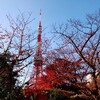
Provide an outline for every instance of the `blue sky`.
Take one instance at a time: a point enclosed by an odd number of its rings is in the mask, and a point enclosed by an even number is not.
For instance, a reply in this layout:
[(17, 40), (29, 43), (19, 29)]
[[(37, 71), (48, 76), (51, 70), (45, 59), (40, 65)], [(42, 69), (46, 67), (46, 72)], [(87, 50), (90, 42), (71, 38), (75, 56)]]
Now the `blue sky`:
[[(32, 17), (38, 19), (39, 15), (40, 8), (42, 11), (42, 19), (43, 25), (44, 27), (48, 27), (54, 23), (56, 22), (57, 23), (62, 23), (66, 21), (66, 20), (71, 18), (82, 19), (80, 20), (84, 19), (86, 14), (91, 13), (95, 13), (96, 10), (97, 12), (99, 8), (100, 10), (100, 0), (0, 0), (0, 24), (4, 24), (4, 25), (8, 24), (5, 22), (7, 22), (6, 18), (6, 14), (9, 14), (14, 17), (18, 15), (19, 11), (18, 10), (22, 11), (20, 12), (26, 12), (24, 13), (31, 12), (32, 12)], [(36, 20), (33, 22), (37, 25), (38, 24), (38, 20)]]

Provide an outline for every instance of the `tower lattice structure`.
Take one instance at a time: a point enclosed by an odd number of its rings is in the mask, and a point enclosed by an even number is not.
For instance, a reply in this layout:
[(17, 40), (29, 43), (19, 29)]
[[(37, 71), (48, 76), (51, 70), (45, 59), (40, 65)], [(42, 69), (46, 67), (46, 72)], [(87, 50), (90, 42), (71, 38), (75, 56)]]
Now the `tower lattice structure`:
[[(40, 77), (38, 76), (42, 74), (42, 48), (41, 50), (42, 46), (42, 37), (41, 39), (42, 32), (42, 28), (41, 19), (39, 22), (38, 31), (37, 42), (36, 53), (34, 59), (34, 70), (37, 78), (38, 77)], [(41, 16), (41, 13), (40, 14)]]
[[(33, 72), (31, 78), (29, 82), (30, 88), (34, 88), (37, 89), (37, 82), (39, 77), (41, 77), (42, 73), (42, 37), (41, 39), (42, 31), (42, 27), (41, 20), (39, 20), (38, 30), (37, 41), (36, 52), (34, 58), (34, 63)], [(40, 11), (40, 15), (41, 17), (41, 13)]]

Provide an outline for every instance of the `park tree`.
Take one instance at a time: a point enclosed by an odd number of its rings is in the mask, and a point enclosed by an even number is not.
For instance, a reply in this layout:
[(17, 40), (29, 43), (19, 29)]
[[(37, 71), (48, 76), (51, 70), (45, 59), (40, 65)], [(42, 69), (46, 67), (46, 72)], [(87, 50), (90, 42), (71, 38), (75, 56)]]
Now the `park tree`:
[(35, 44), (33, 44), (31, 43), (35, 40), (35, 36), (30, 29), (30, 23), (34, 20), (32, 19), (31, 18), (31, 14), (28, 14), (27, 18), (26, 16), (25, 18), (25, 14), (21, 13), (15, 18), (16, 19), (12, 18), (9, 14), (7, 17), (9, 24), (7, 27), (7, 28), (0, 27), (0, 99), (5, 100), (14, 100), (22, 98), (22, 87), (21, 87), (26, 79), (27, 73), (26, 74), (25, 78), (22, 82), (22, 78), (19, 79), (19, 77), (23, 75), (25, 73), (25, 69), (24, 68), (28, 69), (31, 65), (33, 61), (32, 62), (32, 58), (34, 54), (34, 52), (33, 52)]
[[(81, 89), (81, 93), (85, 94), (83, 95), (92, 96), (90, 97), (94, 100), (99, 100), (100, 98), (100, 87), (98, 79), (98, 77), (100, 74), (100, 11), (96, 12), (98, 13), (93, 14), (89, 14), (86, 16), (86, 20), (83, 22), (79, 20), (75, 20), (75, 19), (68, 20), (68, 23), (65, 25), (63, 24), (57, 27), (57, 26), (52, 27), (54, 28), (53, 33), (61, 37), (62, 40), (60, 41), (63, 41), (57, 50), (58, 50), (60, 55), (64, 54), (64, 58), (65, 57), (71, 61), (75, 62), (78, 61), (79, 63), (79, 65), (77, 67), (79, 66), (80, 70), (76, 70), (77, 75), (78, 73), (78, 78), (76, 75), (76, 80), (81, 83), (88, 82), (88, 80), (86, 80), (86, 76), (89, 74), (91, 74), (93, 84), (93, 88), (92, 89), (90, 84), (90, 86), (87, 86), (87, 84), (82, 85)], [(80, 86), (79, 84), (76, 85)]]

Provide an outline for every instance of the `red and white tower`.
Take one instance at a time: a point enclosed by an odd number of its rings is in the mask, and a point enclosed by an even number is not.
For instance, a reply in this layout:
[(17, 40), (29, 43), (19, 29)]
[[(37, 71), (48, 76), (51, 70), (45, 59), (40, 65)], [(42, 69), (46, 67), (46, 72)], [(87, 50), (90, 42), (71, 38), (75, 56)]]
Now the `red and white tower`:
[[(41, 40), (42, 33), (42, 29), (41, 18), (39, 21), (38, 32), (37, 39), (37, 43), (36, 52), (34, 58), (34, 63), (33, 72), (30, 79), (27, 83), (25, 87), (24, 88), (24, 94), (26, 98), (26, 100), (30, 100), (30, 98), (33, 100), (34, 100), (34, 95), (35, 93), (39, 95), (35, 96), (37, 97), (37, 100), (47, 100), (47, 96), (41, 93), (43, 92), (40, 91), (45, 90), (47, 90), (51, 88), (51, 84), (46, 83), (45, 79), (47, 78), (43, 75), (43, 70), (42, 65), (43, 61), (42, 63), (42, 38)], [(40, 13), (40, 18), (41, 16), (41, 11)]]
[[(41, 50), (42, 46), (41, 48), (42, 44), (42, 38), (41, 40), (42, 29), (41, 18), (39, 21), (38, 31), (37, 42), (36, 53), (34, 59), (34, 72), (37, 79), (42, 73), (42, 48)], [(40, 13), (40, 18), (41, 16), (41, 11)]]
[[(41, 50), (42, 46), (42, 38), (41, 40), (42, 29), (41, 18), (39, 21), (38, 30), (37, 41), (36, 52), (34, 58), (34, 64), (33, 71), (31, 77), (29, 81), (29, 88), (35, 90), (37, 90), (37, 86), (38, 88), (37, 83), (38, 79), (41, 77), (42, 73), (42, 48)], [(41, 11), (40, 13), (40, 18), (41, 16)]]

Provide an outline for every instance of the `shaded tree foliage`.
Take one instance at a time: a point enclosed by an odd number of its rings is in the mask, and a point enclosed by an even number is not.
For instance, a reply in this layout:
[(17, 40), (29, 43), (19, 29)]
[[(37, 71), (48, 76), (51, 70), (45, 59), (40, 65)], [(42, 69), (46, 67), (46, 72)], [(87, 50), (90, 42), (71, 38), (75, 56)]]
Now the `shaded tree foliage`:
[[(78, 60), (80, 62), (79, 66), (80, 70), (76, 70), (76, 73), (78, 73), (78, 76), (75, 78), (79, 80), (77, 81), (81, 83), (88, 82), (88, 80), (86, 80), (86, 76), (90, 73), (92, 74), (92, 80), (94, 85), (92, 89), (90, 85), (90, 87), (86, 84), (82, 86), (82, 90), (81, 93), (83, 93), (88, 96), (91, 96), (93, 99), (98, 100), (100, 99), (100, 88), (98, 80), (98, 75), (100, 75), (100, 11), (99, 11), (97, 13), (90, 15), (89, 13), (86, 18), (86, 22), (82, 22), (78, 20), (69, 20), (67, 26), (61, 25), (59, 28), (55, 27), (54, 28), (54, 32), (62, 37), (63, 41), (62, 45), (60, 47), (59, 51), (63, 50), (63, 54), (65, 54), (65, 58), (66, 57), (70, 60), (74, 60), (74, 61)], [(78, 86), (80, 86), (79, 84)]]
[[(5, 100), (13, 100), (22, 99), (23, 97), (22, 89), (21, 84), (26, 82), (22, 82), (26, 80), (27, 79), (21, 80), (23, 79), (18, 79), (19, 76), (22, 76), (22, 72), (25, 76), (24, 72), (25, 74), (24, 68), (28, 67), (27, 68), (28, 70), (29, 64), (31, 67), (32, 62), (32, 58), (34, 54), (33, 50), (35, 45), (36, 44), (31, 44), (35, 39), (34, 35), (31, 34), (31, 31), (29, 31), (29, 24), (34, 20), (31, 20), (31, 16), (30, 13), (26, 19), (25, 16), (25, 15), (21, 13), (21, 15), (20, 13), (16, 19), (14, 19), (10, 16), (7, 16), (9, 23), (9, 28), (7, 29), (2, 28), (4, 27), (0, 27), (1, 31), (0, 36), (0, 99)], [(26, 77), (26, 76), (24, 77), (25, 79)], [(27, 76), (27, 72), (26, 74)]]

